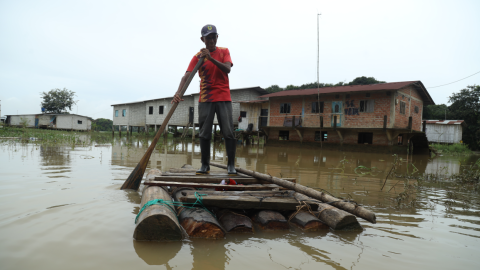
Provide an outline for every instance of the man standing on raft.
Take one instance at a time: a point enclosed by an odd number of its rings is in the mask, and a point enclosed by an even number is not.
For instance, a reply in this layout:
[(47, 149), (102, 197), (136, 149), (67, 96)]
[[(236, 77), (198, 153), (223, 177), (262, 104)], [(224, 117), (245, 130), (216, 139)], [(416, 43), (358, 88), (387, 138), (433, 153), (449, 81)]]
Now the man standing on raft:
[(201, 168), (195, 172), (198, 175), (210, 173), (210, 145), (212, 134), (212, 129), (215, 113), (216, 113), (221, 132), (225, 140), (225, 144), (228, 160), (227, 170), (229, 175), (236, 175), (235, 164), (236, 141), (234, 135), (232, 108), (228, 75), (233, 65), (228, 48), (216, 47), (218, 36), (215, 25), (208, 24), (203, 27), (201, 31), (202, 36), (201, 39), (205, 46), (192, 59), (185, 74), (182, 78), (177, 92), (174, 96), (172, 103), (183, 101), (177, 94), (182, 88), (190, 74), (201, 57), (205, 56), (204, 62), (197, 72), (201, 78), (200, 87), (199, 105), (198, 108), (199, 116), (201, 159)]

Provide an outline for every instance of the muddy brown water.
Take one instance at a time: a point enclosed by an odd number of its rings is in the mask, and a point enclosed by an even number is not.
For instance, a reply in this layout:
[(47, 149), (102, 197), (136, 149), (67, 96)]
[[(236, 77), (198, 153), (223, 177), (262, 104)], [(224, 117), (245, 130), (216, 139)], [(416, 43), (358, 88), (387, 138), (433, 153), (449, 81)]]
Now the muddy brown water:
[[(377, 225), (359, 219), (364, 231), (328, 231), (317, 233), (305, 233), (293, 228), (288, 232), (257, 232), (253, 234), (230, 234), (222, 240), (189, 240), (168, 243), (138, 242), (132, 239), (135, 217), (139, 210), (140, 196), (138, 192), (118, 190), (145, 151), (147, 143), (117, 138), (113, 146), (83, 147), (44, 146), (14, 142), (3, 142), (0, 147), (0, 269), (270, 269), (366, 269), (478, 269), (480, 249), (480, 215), (478, 203), (469, 209), (458, 207), (447, 207), (431, 200), (447, 197), (446, 191), (434, 188), (410, 197), (399, 205), (395, 198), (403, 191), (404, 181), (396, 178), (389, 179), (383, 191), (380, 190), (395, 157), (390, 155), (361, 153), (344, 151), (323, 151), (319, 148), (292, 146), (237, 146), (237, 166), (277, 176), (298, 178), (298, 183), (326, 190), (337, 196), (352, 198), (377, 214)], [(437, 157), (400, 155), (399, 172), (407, 174), (434, 173), (452, 174), (473, 162), (479, 157)], [(159, 146), (151, 158), (149, 167), (166, 170), (188, 164), (198, 167), (200, 163), (200, 150), (198, 144), (170, 141)], [(212, 146), (213, 160), (226, 163), (225, 151), (221, 143)]]

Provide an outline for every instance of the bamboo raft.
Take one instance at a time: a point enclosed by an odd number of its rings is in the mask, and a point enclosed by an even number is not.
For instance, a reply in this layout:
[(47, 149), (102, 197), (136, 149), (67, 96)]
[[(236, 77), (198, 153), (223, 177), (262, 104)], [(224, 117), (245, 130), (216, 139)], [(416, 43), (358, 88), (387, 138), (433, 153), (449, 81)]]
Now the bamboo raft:
[[(208, 175), (195, 175), (195, 170), (189, 165), (184, 165), (181, 169), (172, 169), (168, 172), (161, 172), (155, 168), (149, 171), (144, 182), (140, 211), (136, 219), (136, 225), (133, 236), (135, 240), (152, 241), (174, 241), (186, 238), (202, 238), (213, 239), (224, 238), (227, 233), (253, 233), (257, 230), (289, 230), (293, 228), (298, 228), (306, 232), (313, 232), (325, 230), (363, 230), (356, 217), (360, 217), (375, 224), (375, 214), (355, 204), (338, 199), (330, 195), (296, 184), (296, 179), (286, 178), (281, 179), (243, 169), (237, 168), (238, 176), (229, 177), (224, 170), (213, 171)], [(219, 185), (220, 181), (233, 179), (238, 185)], [(221, 169), (224, 165), (212, 163)]]

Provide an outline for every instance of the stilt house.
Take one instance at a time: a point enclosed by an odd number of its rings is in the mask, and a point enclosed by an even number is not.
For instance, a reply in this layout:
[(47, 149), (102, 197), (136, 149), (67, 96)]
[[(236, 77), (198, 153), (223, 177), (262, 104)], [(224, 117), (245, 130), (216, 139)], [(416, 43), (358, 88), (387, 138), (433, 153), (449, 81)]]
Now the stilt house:
[(242, 127), (246, 127), (250, 122), (253, 131), (260, 130), (264, 131), (269, 140), (278, 140), (322, 143), (326, 145), (330, 144), (365, 145), (385, 146), (390, 145), (406, 145), (410, 138), (417, 136), (419, 141), (426, 141), (422, 123), (423, 105), (435, 104), (421, 81), (408, 81), (367, 85), (329, 87), (317, 89), (289, 90), (259, 96), (268, 100), (247, 101), (240, 103), (242, 122)]

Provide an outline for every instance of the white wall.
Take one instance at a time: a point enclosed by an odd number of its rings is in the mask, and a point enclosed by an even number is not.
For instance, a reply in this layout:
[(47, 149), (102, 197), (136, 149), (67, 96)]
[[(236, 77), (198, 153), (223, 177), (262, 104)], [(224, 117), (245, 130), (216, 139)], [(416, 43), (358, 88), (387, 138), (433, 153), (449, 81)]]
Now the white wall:
[(459, 143), (462, 139), (462, 126), (459, 124), (453, 124), (449, 125), (443, 124), (426, 124), (426, 135), (429, 142), (448, 143)]
[(10, 125), (15, 126), (17, 126), (21, 124), (22, 118), (27, 120), (27, 127), (34, 127), (35, 125), (35, 115), (12, 115), (14, 116), (10, 116)]

